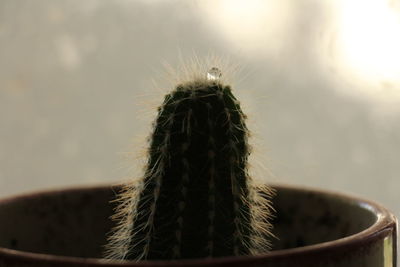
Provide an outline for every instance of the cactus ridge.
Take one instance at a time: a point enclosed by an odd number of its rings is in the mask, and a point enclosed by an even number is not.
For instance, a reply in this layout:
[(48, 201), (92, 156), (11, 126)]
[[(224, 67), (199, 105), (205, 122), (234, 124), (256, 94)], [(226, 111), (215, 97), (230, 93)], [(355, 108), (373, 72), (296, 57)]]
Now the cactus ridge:
[(150, 141), (144, 177), (125, 187), (119, 198), (120, 203), (113, 218), (119, 222), (109, 239), (105, 257), (112, 259), (171, 259), (216, 257), (254, 254), (265, 252), (269, 247), (268, 239), (271, 235), (271, 225), (268, 221), (272, 209), (269, 198), (272, 191), (265, 185), (257, 185), (249, 175), (247, 159), (251, 149), (248, 143), (249, 132), (245, 124), (246, 117), (241, 110), (239, 101), (232, 95), (231, 88), (214, 81), (194, 81), (179, 86), (165, 97), (163, 104), (159, 107)]

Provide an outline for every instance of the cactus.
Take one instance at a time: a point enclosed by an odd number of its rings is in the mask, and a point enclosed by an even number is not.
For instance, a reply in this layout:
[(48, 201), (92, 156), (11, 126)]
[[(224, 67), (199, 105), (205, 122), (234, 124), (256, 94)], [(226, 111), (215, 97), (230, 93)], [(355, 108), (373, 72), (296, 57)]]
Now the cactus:
[(242, 112), (239, 101), (233, 96), (231, 88), (212, 76), (212, 79), (198, 79), (179, 85), (170, 93), (166, 95), (163, 103), (158, 109), (158, 114), (149, 143), (147, 166), (141, 180), (125, 187), (119, 198), (121, 202), (113, 219), (120, 220), (109, 239), (105, 258), (130, 260), (181, 259), (257, 254), (268, 250), (271, 225), (267, 220), (271, 212), (269, 198), (271, 190), (266, 186), (257, 186), (249, 175), (247, 162), (250, 151), (248, 141), (249, 133), (245, 123), (246, 115)]

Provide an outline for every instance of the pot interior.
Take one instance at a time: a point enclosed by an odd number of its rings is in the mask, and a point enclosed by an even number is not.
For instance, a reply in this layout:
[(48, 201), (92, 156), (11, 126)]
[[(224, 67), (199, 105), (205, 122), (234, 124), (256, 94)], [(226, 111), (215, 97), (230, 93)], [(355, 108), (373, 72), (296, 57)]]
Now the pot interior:
[[(114, 199), (119, 188), (103, 187), (90, 188), (63, 190), (22, 196), (0, 201), (0, 247), (45, 254), (81, 257), (101, 258), (107, 234), (114, 225), (110, 218), (115, 204), (109, 202)], [(273, 240), (273, 250), (283, 249), (310, 245), (342, 238), (362, 231), (369, 227), (378, 220), (374, 210), (369, 204), (350, 198), (330, 193), (276, 186), (277, 193), (273, 200), (273, 205), (276, 210), (274, 221), (274, 234), (279, 238)]]

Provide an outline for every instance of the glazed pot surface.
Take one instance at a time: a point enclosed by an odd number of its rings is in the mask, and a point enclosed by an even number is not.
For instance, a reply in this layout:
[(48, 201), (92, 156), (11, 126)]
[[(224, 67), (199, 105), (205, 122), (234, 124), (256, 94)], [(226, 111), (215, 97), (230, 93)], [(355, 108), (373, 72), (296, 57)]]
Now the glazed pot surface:
[(273, 250), (263, 255), (175, 261), (119, 262), (101, 259), (107, 235), (114, 225), (110, 218), (115, 207), (111, 202), (120, 188), (108, 186), (93, 187), (59, 190), (30, 194), (7, 199), (0, 201), (0, 266), (167, 266), (287, 266), (348, 266), (381, 267), (396, 266), (396, 220), (392, 214), (378, 204), (356, 198), (328, 192), (284, 186), (273, 186), (278, 191), (272, 203), (276, 211), (274, 222), (274, 234), (279, 238), (273, 240)]

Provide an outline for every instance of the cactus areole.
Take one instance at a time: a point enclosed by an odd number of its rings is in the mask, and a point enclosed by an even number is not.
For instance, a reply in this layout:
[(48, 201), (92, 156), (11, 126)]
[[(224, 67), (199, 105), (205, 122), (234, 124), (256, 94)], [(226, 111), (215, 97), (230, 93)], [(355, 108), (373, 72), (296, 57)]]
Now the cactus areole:
[(194, 81), (179, 85), (170, 93), (166, 95), (163, 103), (158, 109), (158, 113), (149, 142), (147, 165), (141, 183), (127, 188), (122, 194), (124, 199), (119, 209), (120, 222), (110, 239), (107, 255), (111, 259), (149, 260), (181, 259), (246, 255), (264, 251), (268, 246), (268, 234), (271, 226), (266, 220), (268, 216), (269, 203), (266, 196), (262, 196), (259, 189), (251, 185), (252, 180), (249, 176), (247, 162), (250, 151), (248, 143), (248, 130), (245, 123), (246, 117), (241, 110), (239, 101), (233, 95), (230, 87), (222, 84), (216, 79)]

